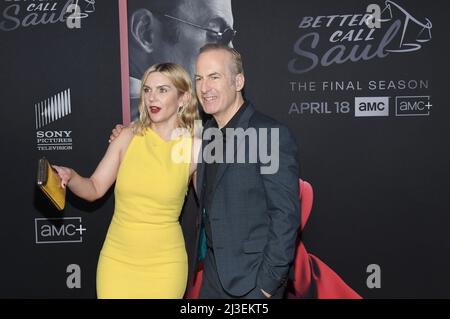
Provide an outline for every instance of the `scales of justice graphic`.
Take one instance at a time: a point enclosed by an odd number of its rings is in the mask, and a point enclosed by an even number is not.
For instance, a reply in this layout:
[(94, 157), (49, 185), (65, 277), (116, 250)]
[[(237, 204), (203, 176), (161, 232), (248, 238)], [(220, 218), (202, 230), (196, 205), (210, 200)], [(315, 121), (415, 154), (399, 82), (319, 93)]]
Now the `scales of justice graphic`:
[(79, 0), (76, 0), (74, 5), (75, 5), (76, 10), (74, 14), (71, 15), (71, 17), (76, 19), (79, 18), (85, 18), (89, 16), (89, 13), (95, 12), (95, 0), (84, 0), (84, 1), (86, 5), (84, 9), (84, 11), (80, 12)]
[[(394, 14), (403, 18), (403, 29), (398, 49), (390, 49), (385, 51), (392, 52), (410, 52), (418, 50), (422, 47), (421, 43), (429, 42), (432, 38), (431, 34), (432, 24), (428, 18), (425, 18), (425, 22), (420, 21), (414, 17), (407, 11), (394, 2), (389, 0), (387, 0), (381, 14), (380, 22), (387, 22), (394, 19)], [(407, 36), (407, 30), (411, 31)]]

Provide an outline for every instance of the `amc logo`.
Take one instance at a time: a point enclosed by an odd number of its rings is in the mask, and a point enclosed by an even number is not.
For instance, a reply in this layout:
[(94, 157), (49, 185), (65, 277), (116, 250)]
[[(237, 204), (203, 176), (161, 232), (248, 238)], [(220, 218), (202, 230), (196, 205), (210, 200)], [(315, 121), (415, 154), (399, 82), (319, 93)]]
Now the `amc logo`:
[(395, 96), (396, 108), (396, 116), (429, 116), (430, 114), (431, 105), (430, 100), (430, 96)]
[(355, 117), (364, 117), (385, 116), (389, 116), (389, 97), (355, 97)]
[(35, 218), (35, 226), (36, 244), (57, 243), (65, 243), (82, 242), (82, 235), (86, 228), (83, 228), (82, 223), (81, 217), (67, 217), (63, 218)]

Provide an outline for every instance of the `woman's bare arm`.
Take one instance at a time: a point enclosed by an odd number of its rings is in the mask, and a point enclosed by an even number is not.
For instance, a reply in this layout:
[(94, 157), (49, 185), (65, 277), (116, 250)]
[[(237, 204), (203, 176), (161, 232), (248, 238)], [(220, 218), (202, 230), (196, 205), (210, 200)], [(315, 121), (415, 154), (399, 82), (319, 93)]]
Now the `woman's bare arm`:
[(89, 177), (81, 177), (76, 171), (71, 168), (57, 166), (53, 166), (57, 171), (62, 180), (62, 187), (68, 186), (73, 193), (79, 197), (89, 201), (93, 201), (103, 196), (115, 181), (122, 158), (133, 136), (131, 129), (124, 128), (119, 136), (112, 142), (111, 142), (105, 154), (93, 174)]

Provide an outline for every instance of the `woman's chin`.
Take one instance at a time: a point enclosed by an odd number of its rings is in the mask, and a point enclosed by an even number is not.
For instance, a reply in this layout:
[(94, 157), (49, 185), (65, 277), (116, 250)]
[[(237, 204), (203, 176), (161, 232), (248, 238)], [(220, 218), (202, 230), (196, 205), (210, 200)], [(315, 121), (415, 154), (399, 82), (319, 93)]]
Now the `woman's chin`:
[(158, 123), (164, 122), (164, 118), (163, 117), (158, 115), (159, 114), (151, 114), (150, 117), (151, 122), (160, 124)]

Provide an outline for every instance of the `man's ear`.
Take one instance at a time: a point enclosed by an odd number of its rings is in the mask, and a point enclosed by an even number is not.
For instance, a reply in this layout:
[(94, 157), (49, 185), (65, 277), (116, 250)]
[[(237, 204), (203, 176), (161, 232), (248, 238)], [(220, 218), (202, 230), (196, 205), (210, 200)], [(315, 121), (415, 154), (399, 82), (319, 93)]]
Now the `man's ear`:
[(243, 88), (245, 83), (245, 78), (243, 74), (241, 73), (240, 73), (236, 75), (235, 78), (236, 91), (242, 91)]
[(154, 27), (155, 19), (153, 14), (149, 10), (145, 9), (139, 9), (133, 13), (130, 20), (131, 36), (146, 53), (152, 53), (154, 49), (154, 40), (155, 32)]

